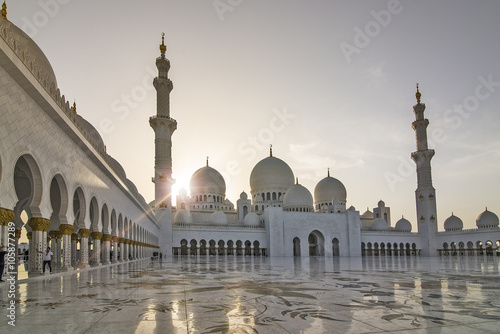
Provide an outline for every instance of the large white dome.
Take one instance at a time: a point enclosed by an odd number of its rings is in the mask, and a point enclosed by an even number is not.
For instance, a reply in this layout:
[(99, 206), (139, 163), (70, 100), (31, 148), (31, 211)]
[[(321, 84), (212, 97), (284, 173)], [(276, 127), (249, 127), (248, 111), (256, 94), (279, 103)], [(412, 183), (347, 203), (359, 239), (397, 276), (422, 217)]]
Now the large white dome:
[(218, 194), (225, 195), (226, 189), (226, 185), (224, 180), (221, 174), (215, 169), (208, 166), (206, 166), (199, 169), (193, 174), (191, 178), (190, 183), (191, 196), (198, 194)]
[(286, 209), (305, 209), (304, 211), (308, 212), (309, 211), (313, 211), (313, 199), (311, 194), (309, 190), (300, 184), (296, 184), (287, 190), (284, 196), (283, 203), (283, 207), (286, 211)]
[(499, 223), (499, 219), (497, 215), (495, 213), (491, 212), (486, 209), (486, 210), (479, 215), (476, 220), (476, 226), (479, 228), (483, 228), (498, 227)]
[(314, 190), (314, 204), (318, 204), (331, 203), (335, 197), (342, 205), (346, 203), (347, 196), (347, 192), (344, 186), (339, 180), (328, 175), (328, 176), (323, 179), (319, 181)]
[(250, 185), (252, 194), (257, 191), (268, 189), (282, 190), (284, 192), (294, 185), (294, 176), (290, 167), (282, 160), (276, 157), (270, 156), (257, 163), (253, 169), (250, 176)]

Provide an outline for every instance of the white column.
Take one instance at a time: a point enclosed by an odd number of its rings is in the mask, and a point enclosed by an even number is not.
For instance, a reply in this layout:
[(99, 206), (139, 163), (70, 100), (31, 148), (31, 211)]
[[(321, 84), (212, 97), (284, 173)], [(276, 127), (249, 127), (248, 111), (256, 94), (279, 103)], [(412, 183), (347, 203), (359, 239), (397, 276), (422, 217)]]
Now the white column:
[(116, 263), (119, 261), (117, 261), (119, 250), (119, 238), (117, 236), (113, 236), (113, 252), (112, 263)]
[[(73, 225), (65, 224), (60, 224), (59, 228), (62, 237), (61, 240), (62, 245), (61, 258), (61, 267), (60, 267), (62, 271), (66, 271), (72, 269), (73, 246), (72, 237), (72, 233), (74, 229)], [(75, 254), (76, 257), (76, 251)]]
[(93, 246), (92, 260), (93, 258), (92, 266), (99, 266), (101, 265), (101, 261), (100, 257), (101, 253), (101, 239), (103, 234), (100, 232), (92, 232), (91, 235), (93, 242), (94, 248)]
[(32, 228), (32, 234), (30, 246), (30, 260), (29, 273), (41, 273), (43, 264), (42, 252), (46, 249), (47, 239), (47, 231), (50, 226), (50, 220), (42, 218), (31, 218), (27, 224)]
[(88, 238), (90, 235), (90, 230), (88, 229), (80, 229), (78, 233), (79, 233), (80, 237), (80, 263), (79, 267), (81, 268), (85, 268), (89, 267), (89, 255)]
[(102, 241), (102, 250), (101, 248), (102, 256), (102, 264), (109, 264), (110, 262), (110, 246), (111, 248), (110, 242), (112, 238), (113, 237), (109, 234), (103, 234)]

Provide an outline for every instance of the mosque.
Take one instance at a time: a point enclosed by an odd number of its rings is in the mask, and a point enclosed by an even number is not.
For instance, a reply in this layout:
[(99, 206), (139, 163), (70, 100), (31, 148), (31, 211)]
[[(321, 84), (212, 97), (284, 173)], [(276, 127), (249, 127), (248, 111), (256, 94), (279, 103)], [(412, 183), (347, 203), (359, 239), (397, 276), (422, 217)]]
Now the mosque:
[(316, 184), (313, 192), (302, 186), (287, 163), (274, 155), (271, 146), (269, 155), (256, 164), (249, 177), (251, 191), (241, 193), (235, 204), (226, 198), (226, 184), (221, 174), (207, 163), (192, 174), (189, 195), (183, 190), (176, 196), (176, 206), (172, 206), (172, 145), (177, 123), (171, 116), (170, 97), (173, 85), (168, 76), (170, 67), (163, 36), (156, 64), (159, 75), (152, 81), (157, 93), (157, 111), (148, 121), (155, 134), (155, 200), (147, 203), (118, 161), (109, 155), (98, 131), (79, 114), (75, 103), (71, 106), (59, 89), (55, 74), (48, 59), (32, 39), (7, 19), (7, 8), (4, 1), (0, 23), (0, 236), (1, 244), (17, 246), (22, 233), (29, 239), (30, 261), (29, 272), (41, 273), (42, 259), (38, 251), (50, 245), (55, 255), (54, 261), (63, 271), (151, 257), (160, 253), (164, 256), (328, 256), (356, 257), (361, 256), (482, 256), (495, 255), (500, 246), (499, 216), (487, 210), (479, 214), (476, 221), (477, 229), (464, 230), (462, 219), (453, 215), (444, 221), (444, 231), (438, 231), (436, 194), (432, 184), (431, 161), (435, 151), (428, 147), (426, 129), (430, 121), (424, 117), (425, 108), (417, 85), (416, 104), (412, 107), (416, 118), (412, 125), (416, 135), (416, 151), (411, 154), (417, 169), (417, 187), (415, 195), (417, 223), (402, 218), (393, 224), (390, 208), (381, 200), (376, 207), (361, 214), (347, 199), (347, 190), (341, 181), (328, 174)]

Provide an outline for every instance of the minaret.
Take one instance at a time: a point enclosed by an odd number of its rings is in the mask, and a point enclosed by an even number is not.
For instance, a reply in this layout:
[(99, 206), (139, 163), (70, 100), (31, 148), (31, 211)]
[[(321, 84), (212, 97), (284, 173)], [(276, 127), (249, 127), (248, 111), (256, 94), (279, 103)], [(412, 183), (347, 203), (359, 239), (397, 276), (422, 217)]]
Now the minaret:
[(436, 201), (435, 190), (432, 184), (431, 169), (431, 160), (435, 153), (433, 149), (428, 148), (427, 134), (426, 130), (430, 120), (424, 118), (425, 104), (420, 102), (421, 95), (417, 83), (417, 91), (416, 95), (417, 103), (413, 108), (416, 118), (412, 125), (416, 135), (416, 145), (417, 151), (410, 154), (416, 164), (417, 178), (418, 185), (416, 191), (416, 206), (418, 226), (418, 233), (421, 234), (422, 256), (437, 256), (436, 236), (437, 230), (437, 224)]
[(162, 44), (159, 46), (161, 54), (156, 60), (156, 65), (158, 69), (158, 76), (154, 79), (153, 84), (157, 92), (157, 112), (155, 116), (149, 118), (149, 122), (155, 133), (155, 174), (153, 181), (155, 184), (155, 208), (167, 209), (171, 212), (172, 204), (171, 196), (172, 186), (175, 182), (172, 178), (172, 144), (171, 140), (173, 132), (177, 129), (177, 122), (170, 117), (170, 93), (173, 88), (172, 82), (168, 77), (168, 72), (170, 68), (170, 61), (165, 57), (166, 47), (164, 43), (164, 33), (162, 33)]

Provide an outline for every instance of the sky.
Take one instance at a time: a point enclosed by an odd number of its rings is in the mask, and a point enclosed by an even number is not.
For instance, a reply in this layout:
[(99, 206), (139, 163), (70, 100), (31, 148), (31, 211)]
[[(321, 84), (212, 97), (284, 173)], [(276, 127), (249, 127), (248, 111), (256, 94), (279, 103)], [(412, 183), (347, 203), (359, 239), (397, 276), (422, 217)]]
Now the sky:
[(440, 1), (308, 1), (218, 0), (212, 1), (40, 0), (36, 1), (8, 1), (8, 19), (28, 33), (46, 54), (56, 74), (59, 88), (69, 101), (76, 101), (79, 113), (96, 127), (105, 141), (108, 153), (120, 162), (147, 202), (154, 198), (154, 134), (147, 121), (156, 112), (156, 96), (152, 81), (157, 72), (155, 64), (163, 31), (171, 67), (169, 76), (175, 86), (171, 94), (171, 115), (179, 126), (173, 136), (173, 176), (176, 180), (174, 191), (189, 187), (190, 176), (209, 159), (209, 164), (224, 176), (227, 187), (226, 195), (234, 204), (242, 191), (250, 192), (249, 176), (256, 163), (269, 155), (269, 145), (273, 145), (273, 154), (288, 163), (301, 184), (313, 193), (315, 185), (330, 172), (347, 188), (347, 204), (363, 213), (367, 207), (372, 210), (381, 198), (390, 206), (393, 224), (403, 215), (416, 227), (415, 199), (416, 171), (410, 155), (415, 149), (415, 136), (412, 128), (415, 87), (418, 81), (429, 124), (430, 146), (437, 152), (432, 161), (433, 184), (436, 189), (439, 230), (443, 230), (443, 221), (453, 213), (464, 221), (464, 228), (474, 228), (476, 217), (486, 208), (500, 216), (500, 112), (499, 21), (500, 1)]

